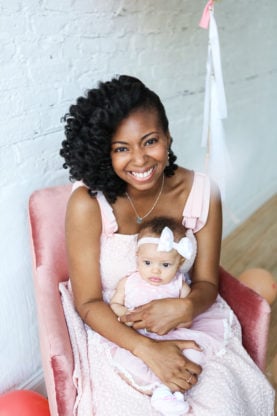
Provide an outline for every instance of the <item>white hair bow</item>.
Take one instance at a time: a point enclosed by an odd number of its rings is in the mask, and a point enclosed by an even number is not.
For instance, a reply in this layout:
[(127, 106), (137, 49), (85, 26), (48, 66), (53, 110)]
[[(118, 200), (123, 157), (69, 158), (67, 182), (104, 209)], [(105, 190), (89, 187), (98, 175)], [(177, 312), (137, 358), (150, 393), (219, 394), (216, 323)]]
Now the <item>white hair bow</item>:
[(183, 237), (178, 243), (174, 242), (174, 237), (173, 233), (169, 227), (164, 227), (161, 234), (160, 238), (150, 237), (142, 237), (138, 242), (138, 246), (149, 243), (150, 244), (158, 244), (157, 251), (164, 251), (168, 252), (174, 249), (183, 257), (188, 260), (190, 260), (193, 254), (193, 245), (191, 241), (188, 237)]
[(192, 244), (188, 237), (183, 237), (178, 243), (174, 242), (174, 238), (173, 233), (170, 228), (166, 227), (165, 227), (162, 232), (160, 237), (158, 246), (157, 250), (160, 251), (170, 251), (174, 249), (183, 257), (187, 259), (190, 259), (193, 253), (193, 249)]

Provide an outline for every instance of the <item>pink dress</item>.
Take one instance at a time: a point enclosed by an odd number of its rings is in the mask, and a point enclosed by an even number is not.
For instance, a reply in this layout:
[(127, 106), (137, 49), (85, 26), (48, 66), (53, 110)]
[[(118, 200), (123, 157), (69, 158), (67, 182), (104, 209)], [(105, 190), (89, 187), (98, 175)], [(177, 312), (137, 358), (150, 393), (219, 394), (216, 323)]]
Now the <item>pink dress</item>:
[[(198, 382), (186, 395), (191, 408), (190, 416), (273, 416), (273, 390), (269, 383), (241, 345), (241, 333), (239, 324), (232, 311), (219, 295), (214, 305), (206, 312), (196, 318), (191, 330), (203, 332), (216, 340), (220, 344), (214, 343), (217, 347), (207, 360)], [(79, 394), (77, 398), (74, 415), (83, 416), (159, 416), (158, 412), (151, 407), (149, 396), (138, 391), (127, 383), (119, 374), (115, 366), (114, 356), (119, 347), (110, 342), (82, 323), (75, 311), (67, 291), (62, 290), (65, 306), (65, 313), (72, 341), (75, 363), (74, 379), (77, 385)], [(136, 249), (136, 235), (123, 235), (117, 233), (117, 223), (112, 209), (102, 193), (98, 192), (97, 199), (101, 210), (102, 220), (101, 255), (100, 261), (104, 300), (109, 302), (120, 278), (136, 271), (135, 253)], [(207, 176), (200, 173), (195, 173), (192, 188), (184, 209), (183, 224), (195, 233), (205, 225), (209, 209), (210, 191), (210, 182)]]

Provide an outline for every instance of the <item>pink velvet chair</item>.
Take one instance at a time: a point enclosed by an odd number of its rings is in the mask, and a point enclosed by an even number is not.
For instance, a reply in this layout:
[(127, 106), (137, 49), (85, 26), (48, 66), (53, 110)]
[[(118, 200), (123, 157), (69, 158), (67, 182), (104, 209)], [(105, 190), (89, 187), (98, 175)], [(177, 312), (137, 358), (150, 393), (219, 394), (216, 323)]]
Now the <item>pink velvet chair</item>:
[[(30, 229), (33, 254), (35, 295), (37, 305), (39, 332), (42, 361), (49, 404), (52, 416), (72, 416), (74, 403), (76, 395), (76, 390), (72, 382), (73, 362), (73, 355), (58, 288), (59, 282), (67, 280), (68, 276), (65, 247), (64, 222), (66, 206), (71, 190), (71, 185), (65, 185), (35, 191), (30, 197), (29, 206)], [(264, 370), (265, 364), (267, 341), (270, 316), (270, 307), (264, 299), (241, 283), (221, 268), (220, 273), (220, 293), (233, 309), (241, 322), (243, 337), (243, 343), (249, 354), (260, 368)]]

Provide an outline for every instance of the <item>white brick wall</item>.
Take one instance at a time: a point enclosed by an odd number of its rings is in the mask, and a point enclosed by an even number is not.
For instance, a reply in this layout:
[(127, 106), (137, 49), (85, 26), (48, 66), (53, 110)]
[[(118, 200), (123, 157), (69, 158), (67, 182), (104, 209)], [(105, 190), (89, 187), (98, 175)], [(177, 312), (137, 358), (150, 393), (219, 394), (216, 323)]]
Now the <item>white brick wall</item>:
[[(204, 152), (200, 145), (202, 121), (203, 93), (208, 33), (197, 26), (206, 0), (104, 0), (0, 0), (0, 86), (1, 96), (0, 131), (1, 202), (0, 209), (1, 298), (0, 307), (0, 369), (0, 392), (21, 386), (35, 386), (41, 377), (35, 310), (33, 294), (27, 220), (27, 207), (29, 195), (34, 189), (67, 182), (67, 172), (62, 169), (62, 161), (58, 154), (63, 134), (59, 118), (67, 111), (68, 107), (85, 89), (94, 86), (99, 79), (106, 80), (115, 74), (122, 73), (138, 76), (160, 94), (167, 109), (176, 152), (180, 163), (195, 169), (203, 169)], [(225, 84), (228, 103), (229, 117), (225, 124), (227, 139), (234, 164), (234, 172), (227, 187), (225, 234), (235, 227), (232, 214), (242, 221), (276, 191), (276, 153), (277, 51), (275, 41), (277, 34), (277, 2), (273, 0), (242, 2), (224, 0), (216, 5), (216, 17), (219, 29)]]

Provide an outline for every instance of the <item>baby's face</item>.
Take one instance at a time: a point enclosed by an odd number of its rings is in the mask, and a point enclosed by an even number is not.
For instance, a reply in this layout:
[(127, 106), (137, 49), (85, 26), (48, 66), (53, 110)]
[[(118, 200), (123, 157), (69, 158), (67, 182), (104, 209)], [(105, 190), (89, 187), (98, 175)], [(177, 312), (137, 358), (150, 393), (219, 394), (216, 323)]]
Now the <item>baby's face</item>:
[(155, 285), (160, 285), (169, 283), (173, 279), (181, 265), (183, 261), (183, 259), (175, 249), (168, 252), (160, 251), (162, 252), (157, 251), (157, 244), (152, 244), (143, 244), (139, 247), (137, 252), (138, 270), (142, 278), (150, 284)]

